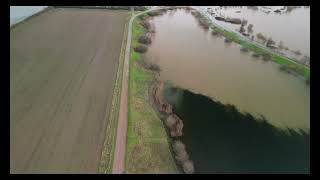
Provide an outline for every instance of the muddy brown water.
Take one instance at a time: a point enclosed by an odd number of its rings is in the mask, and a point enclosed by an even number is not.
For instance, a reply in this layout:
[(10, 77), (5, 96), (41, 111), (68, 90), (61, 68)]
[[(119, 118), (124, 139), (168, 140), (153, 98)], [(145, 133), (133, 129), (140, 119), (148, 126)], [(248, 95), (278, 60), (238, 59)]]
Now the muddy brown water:
[[(244, 19), (248, 20), (248, 24), (253, 24), (253, 34), (261, 33), (267, 37), (267, 38), (271, 37), (276, 42), (276, 46), (281, 40), (285, 46), (292, 50), (299, 50), (303, 54), (310, 56), (310, 8), (308, 8), (301, 6), (292, 10), (293, 11), (288, 12), (284, 10), (279, 13), (274, 12), (274, 10), (285, 8), (283, 6), (279, 6), (265, 7), (259, 6), (257, 10), (251, 9), (245, 6), (224, 7), (210, 6), (213, 12), (220, 16)], [(240, 28), (240, 25), (233, 24), (220, 21), (215, 22), (219, 24), (224, 27), (235, 30)], [(302, 55), (298, 56), (295, 57), (299, 59), (303, 56)], [(245, 26), (246, 31), (248, 26)], [(290, 51), (283, 53), (290, 53)]]
[(285, 128), (301, 129), (308, 131), (310, 127), (310, 88), (306, 86), (303, 79), (280, 71), (277, 64), (270, 62), (265, 62), (260, 59), (253, 58), (250, 53), (242, 53), (238, 45), (233, 43), (229, 44), (224, 43), (224, 39), (220, 37), (213, 37), (209, 31), (203, 30), (198, 24), (196, 19), (189, 13), (184, 10), (176, 10), (150, 20), (155, 24), (156, 32), (153, 38), (153, 41), (146, 55), (148, 60), (158, 64), (161, 69), (160, 78), (165, 81), (169, 81), (175, 85), (209, 97), (227, 104), (233, 104), (242, 111), (248, 112), (256, 116), (262, 115), (272, 124), (278, 127)]
[[(310, 139), (309, 135), (310, 123), (310, 90), (303, 79), (280, 71), (277, 64), (253, 58), (250, 53), (242, 53), (239, 46), (235, 44), (225, 44), (222, 37), (213, 37), (210, 32), (201, 29), (194, 17), (183, 10), (177, 10), (152, 19), (156, 32), (153, 41), (146, 54), (146, 60), (157, 64), (161, 67), (160, 79), (171, 82), (172, 86), (178, 86), (178, 88), (165, 88), (164, 93), (166, 99), (173, 107), (174, 112), (183, 120), (183, 135), (180, 139), (186, 145), (189, 156), (194, 163), (195, 173), (308, 173), (310, 168)], [(258, 119), (260, 113), (265, 117), (265, 121)]]

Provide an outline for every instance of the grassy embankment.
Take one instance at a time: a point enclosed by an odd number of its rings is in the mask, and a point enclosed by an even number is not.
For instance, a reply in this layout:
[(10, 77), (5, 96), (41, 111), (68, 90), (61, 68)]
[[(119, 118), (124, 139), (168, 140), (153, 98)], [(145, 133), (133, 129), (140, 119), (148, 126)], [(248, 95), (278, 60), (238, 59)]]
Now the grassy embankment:
[(139, 63), (142, 62), (141, 55), (132, 49), (138, 45), (137, 40), (139, 36), (147, 32), (140, 24), (141, 20), (138, 16), (133, 22), (132, 31), (131, 57), (130, 61), (129, 78), (128, 123), (128, 127), (125, 170), (126, 173), (178, 173), (177, 167), (170, 151), (169, 140), (166, 133), (165, 128), (162, 123), (156, 112), (152, 107), (149, 101), (148, 88), (149, 84), (154, 78), (154, 73), (143, 68)]
[(110, 174), (112, 173), (112, 169), (114, 156), (115, 145), (117, 130), (119, 111), (120, 103), (121, 87), (122, 83), (123, 67), (125, 54), (125, 50), (127, 41), (128, 23), (131, 16), (127, 16), (127, 22), (125, 25), (122, 44), (120, 53), (119, 60), (118, 68), (116, 77), (114, 87), (112, 99), (112, 103), (109, 116), (108, 118), (108, 122), (106, 130), (106, 136), (104, 142), (103, 147), (100, 164), (99, 167), (99, 173), (105, 173)]
[(273, 61), (281, 65), (287, 69), (295, 72), (303, 76), (307, 79), (309, 78), (310, 74), (310, 69), (306, 67), (303, 65), (292, 62), (291, 60), (285, 57), (280, 55), (274, 54), (251, 43), (247, 41), (240, 39), (236, 33), (230, 32), (218, 27), (214, 26), (213, 25), (212, 30), (221, 34), (227, 38), (239, 44), (243, 47), (248, 49), (252, 51), (256, 54), (263, 56), (265, 55), (269, 55)]

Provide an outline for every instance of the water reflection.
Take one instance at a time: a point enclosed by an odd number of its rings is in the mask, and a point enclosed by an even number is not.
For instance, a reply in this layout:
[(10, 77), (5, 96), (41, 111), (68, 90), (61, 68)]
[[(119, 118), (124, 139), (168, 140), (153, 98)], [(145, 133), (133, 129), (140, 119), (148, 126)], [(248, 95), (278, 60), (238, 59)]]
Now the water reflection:
[(196, 173), (309, 173), (310, 165), (309, 167), (310, 159), (309, 153), (310, 149), (310, 135), (302, 130), (296, 131), (291, 129), (281, 130), (270, 124), (262, 117), (258, 119), (248, 113), (240, 113), (234, 105), (226, 105), (201, 95), (195, 94), (189, 91), (170, 87), (166, 87), (165, 96), (168, 102), (173, 105), (175, 113), (183, 120), (184, 124), (183, 136), (182, 141), (186, 143), (188, 151), (192, 160), (194, 161)]

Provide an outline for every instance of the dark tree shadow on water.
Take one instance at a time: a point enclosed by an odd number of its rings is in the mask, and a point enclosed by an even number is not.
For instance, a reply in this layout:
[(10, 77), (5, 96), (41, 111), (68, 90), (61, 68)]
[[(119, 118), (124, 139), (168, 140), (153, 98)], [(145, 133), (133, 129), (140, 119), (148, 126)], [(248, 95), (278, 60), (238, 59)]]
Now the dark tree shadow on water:
[(225, 105), (201, 95), (195, 94), (189, 91), (175, 88), (167, 88), (165, 94), (167, 101), (173, 105), (175, 113), (183, 120), (184, 124), (183, 135), (182, 140), (186, 145), (191, 157), (195, 164), (195, 169), (196, 173), (309, 173), (310, 169), (310, 137), (309, 133), (299, 130), (295, 130), (289, 129), (285, 130), (277, 128), (266, 121), (263, 117), (257, 118), (248, 113), (240, 113), (234, 105)]

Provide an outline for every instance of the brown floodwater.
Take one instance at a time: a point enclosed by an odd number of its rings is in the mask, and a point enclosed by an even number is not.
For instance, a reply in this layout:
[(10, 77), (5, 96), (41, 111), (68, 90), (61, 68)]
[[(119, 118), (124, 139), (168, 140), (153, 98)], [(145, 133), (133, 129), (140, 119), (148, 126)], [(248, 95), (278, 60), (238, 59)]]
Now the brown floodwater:
[(197, 20), (189, 13), (184, 10), (176, 10), (154, 18), (150, 21), (155, 25), (156, 32), (146, 55), (147, 59), (159, 65), (161, 69), (160, 78), (182, 88), (205, 95), (215, 100), (235, 105), (239, 110), (248, 112), (257, 116), (262, 115), (272, 124), (278, 127), (300, 128), (307, 131), (310, 129), (310, 89), (302, 78), (288, 74), (279, 70), (278, 65), (271, 62), (265, 62), (260, 59), (253, 58), (250, 53), (245, 53), (240, 51), (240, 47), (234, 43), (228, 44), (224, 43), (224, 38), (212, 36), (210, 32), (202, 29), (198, 24)]
[[(296, 56), (290, 51), (284, 52), (284, 53), (299, 59), (305, 55), (310, 56), (310, 8), (306, 7), (300, 6), (291, 10), (292, 11), (287, 11), (284, 6), (270, 6), (268, 7), (258, 6), (256, 10), (252, 8), (245, 6), (222, 7), (214, 6), (209, 6), (205, 7), (200, 7), (205, 9), (208, 8), (212, 8), (212, 11), (217, 15), (224, 17), (228, 17), (244, 19), (248, 20), (248, 24), (253, 24), (253, 34), (261, 33), (268, 38), (271, 37), (276, 43), (277, 46), (280, 41), (284, 42), (282, 44), (292, 50), (299, 50), (303, 55)], [(236, 30), (240, 29), (240, 25), (236, 24), (227, 23), (222, 21), (214, 21), (227, 29)], [(279, 13), (273, 12), (280, 9), (285, 9)], [(248, 26), (245, 26), (246, 31)]]

